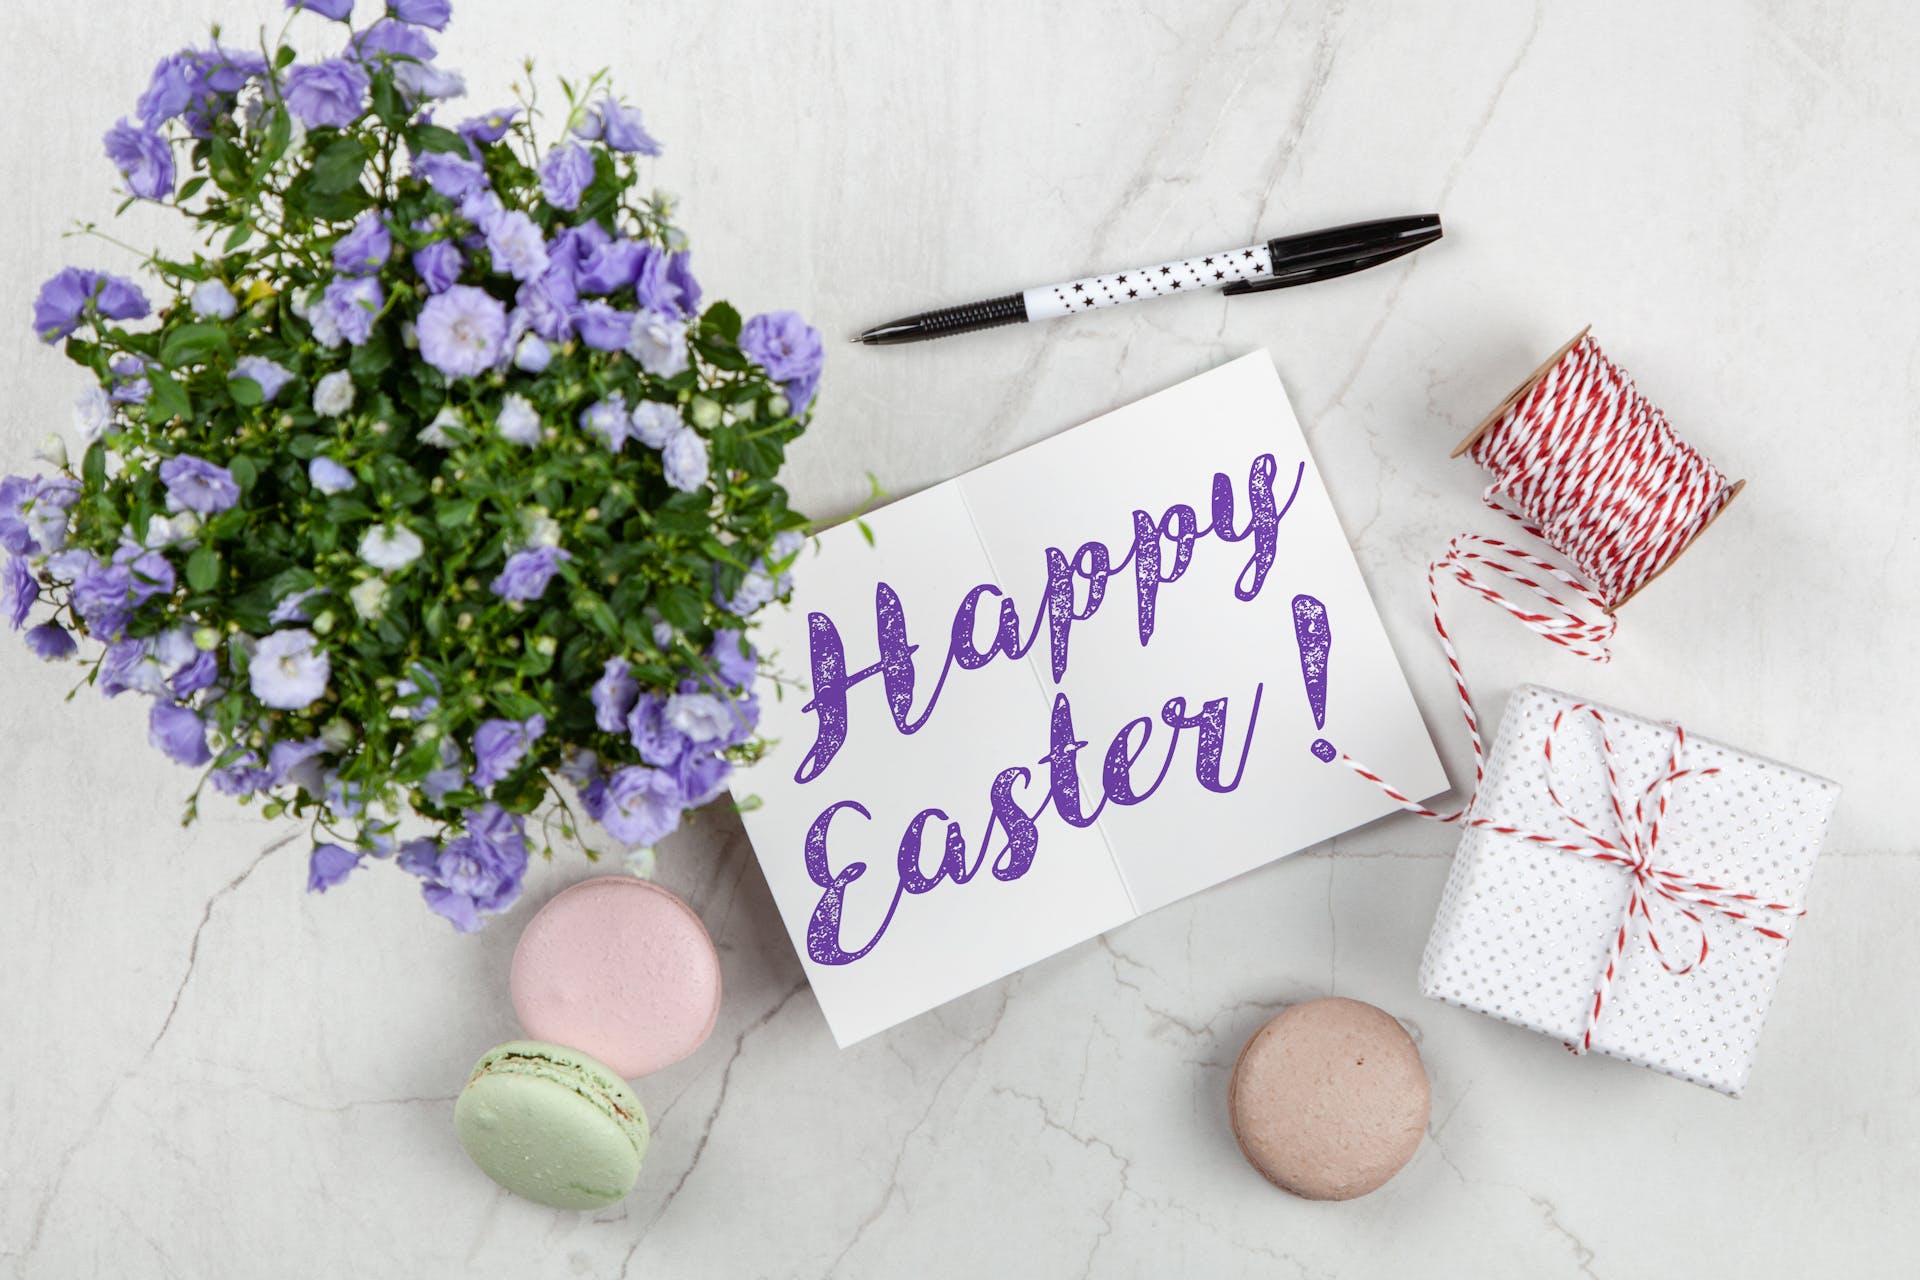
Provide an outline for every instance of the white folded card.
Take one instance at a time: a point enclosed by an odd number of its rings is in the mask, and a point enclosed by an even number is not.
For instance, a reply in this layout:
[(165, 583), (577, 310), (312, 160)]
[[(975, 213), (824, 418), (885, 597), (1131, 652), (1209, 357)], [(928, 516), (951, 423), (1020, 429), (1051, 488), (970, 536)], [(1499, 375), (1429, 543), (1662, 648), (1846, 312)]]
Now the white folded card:
[(768, 754), (733, 783), (757, 856), (837, 1042), (845, 1046), (1158, 907), (1394, 810), (1375, 788), (1331, 763), (1336, 744), (1424, 797), (1444, 789), (1446, 780), (1268, 356), (1257, 352), (869, 515), (872, 542), (852, 523), (828, 530), (799, 566), (791, 606), (767, 610), (757, 639), (788, 686), (760, 688)]

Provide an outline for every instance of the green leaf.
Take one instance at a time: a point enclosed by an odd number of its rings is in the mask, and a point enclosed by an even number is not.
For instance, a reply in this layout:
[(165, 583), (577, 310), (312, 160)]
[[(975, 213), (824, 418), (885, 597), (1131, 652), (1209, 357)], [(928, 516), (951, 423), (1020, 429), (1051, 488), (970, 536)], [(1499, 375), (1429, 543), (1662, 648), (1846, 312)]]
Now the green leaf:
[(229, 350), (230, 345), (227, 333), (222, 325), (210, 323), (181, 325), (167, 333), (160, 348), (159, 358), (162, 365), (168, 368), (177, 368), (187, 364), (199, 362), (212, 352)]
[(82, 463), (82, 477), (87, 489), (97, 490), (105, 483), (106, 449), (103, 442), (95, 441), (87, 450)]
[(736, 344), (742, 327), (742, 320), (737, 310), (727, 302), (721, 301), (709, 307), (702, 318), (702, 328), (710, 335), (728, 344)]
[(159, 425), (173, 418), (191, 416), (191, 402), (186, 392), (171, 376), (158, 369), (150, 369), (147, 374), (151, 390), (146, 406), (146, 413), (149, 423)]
[(221, 569), (221, 558), (213, 547), (203, 544), (189, 556), (186, 566), (186, 576), (191, 589), (200, 592), (210, 591), (219, 581)]
[(664, 619), (682, 631), (696, 630), (702, 622), (702, 604), (700, 596), (690, 588), (682, 585), (673, 585), (656, 594), (656, 606)]
[(332, 141), (314, 157), (309, 182), (311, 190), (322, 195), (336, 195), (346, 192), (357, 184), (369, 155), (359, 137), (343, 136)]
[(472, 521), (477, 511), (478, 503), (475, 499), (465, 498), (445, 501), (439, 505), (435, 513), (435, 521), (441, 528), (450, 529), (466, 525)]
[(251, 378), (236, 377), (228, 380), (227, 386), (230, 398), (237, 404), (245, 406), (255, 406), (261, 404), (264, 398), (263, 388)]
[(250, 223), (244, 221), (235, 226), (223, 245), (223, 252), (230, 252), (243, 244), (251, 237), (253, 229)]
[(457, 132), (437, 125), (424, 124), (416, 126), (408, 132), (408, 140), (417, 151), (466, 153), (466, 142)]
[(588, 592), (580, 591), (573, 598), (573, 607), (586, 623), (610, 639), (618, 640), (620, 636), (619, 620), (604, 600)]
[(243, 189), (246, 181), (247, 169), (241, 152), (230, 140), (216, 134), (210, 139), (210, 168), (213, 179), (222, 190), (232, 194)]
[(291, 64), (297, 56), (296, 50), (290, 46), (282, 46), (277, 52), (275, 59), (275, 69), (283, 69)]
[(242, 455), (234, 457), (227, 466), (236, 483), (243, 492), (251, 489), (258, 478), (258, 466), (250, 457)]
[(396, 128), (405, 122), (407, 113), (393, 82), (391, 71), (384, 69), (374, 75), (372, 87), (372, 100), (374, 111), (381, 121), (390, 127)]
[(391, 343), (384, 329), (376, 329), (368, 341), (352, 351), (348, 363), (349, 370), (358, 380), (371, 380), (390, 366), (393, 360), (393, 353)]
[(291, 133), (290, 116), (284, 105), (276, 103), (268, 109), (268, 125), (265, 145), (255, 169), (256, 181), (285, 153), (290, 142)]

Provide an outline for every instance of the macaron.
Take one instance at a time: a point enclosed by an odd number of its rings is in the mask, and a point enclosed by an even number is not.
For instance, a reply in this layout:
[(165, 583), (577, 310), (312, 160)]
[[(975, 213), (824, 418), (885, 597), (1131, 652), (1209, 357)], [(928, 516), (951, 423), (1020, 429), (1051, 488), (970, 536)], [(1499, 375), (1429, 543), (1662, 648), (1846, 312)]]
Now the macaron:
[(578, 882), (552, 898), (525, 927), (515, 951), (510, 974), (511, 1000), (524, 1033), (531, 1038), (576, 1046), (631, 1080), (685, 1059), (705, 1042), (715, 1026), (722, 994), (718, 956), (704, 925), (686, 903), (655, 883), (628, 876), (605, 876)]
[(637, 1098), (624, 1081), (604, 1064), (565, 1046), (535, 1041), (512, 1041), (483, 1054), (454, 1105), (457, 1137), (471, 1158), (495, 1182), (518, 1195), (555, 1208), (577, 1210), (599, 1208), (622, 1200), (636, 1184), (650, 1137), (647, 1119)]
[(1414, 1156), (1430, 1115), (1431, 1090), (1417, 1047), (1395, 1018), (1369, 1004), (1342, 998), (1325, 998), (1290, 1006), (1264, 1025), (1247, 1041), (1234, 1067), (1228, 1092), (1232, 1130), (1247, 1161), (1272, 1182), (1299, 1197), (1318, 1200), (1346, 1200), (1366, 1194), (1386, 1183)]

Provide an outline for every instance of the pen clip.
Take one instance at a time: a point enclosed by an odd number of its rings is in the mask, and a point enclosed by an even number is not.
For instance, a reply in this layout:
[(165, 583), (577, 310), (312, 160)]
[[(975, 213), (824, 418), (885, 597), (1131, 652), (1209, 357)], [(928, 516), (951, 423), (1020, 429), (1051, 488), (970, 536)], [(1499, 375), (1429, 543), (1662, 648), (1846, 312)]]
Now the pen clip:
[(1230, 295), (1255, 294), (1333, 278), (1376, 266), (1411, 252), (1442, 237), (1439, 216), (1430, 214), (1360, 223), (1268, 241), (1271, 274), (1259, 281), (1240, 281), (1224, 286), (1220, 292)]

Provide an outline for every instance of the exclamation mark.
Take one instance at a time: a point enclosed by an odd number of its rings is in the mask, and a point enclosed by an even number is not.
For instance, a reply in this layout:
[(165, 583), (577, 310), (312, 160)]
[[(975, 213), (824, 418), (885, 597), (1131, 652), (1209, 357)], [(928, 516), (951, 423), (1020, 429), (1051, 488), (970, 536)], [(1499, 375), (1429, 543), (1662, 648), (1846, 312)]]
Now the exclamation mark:
[[(1326, 606), (1313, 596), (1302, 594), (1294, 597), (1292, 607), (1304, 686), (1316, 727), (1324, 730), (1326, 719), (1328, 672), (1331, 644), (1331, 630)], [(1317, 738), (1310, 746), (1311, 753), (1322, 762), (1331, 762), (1338, 755), (1336, 748), (1324, 738)]]

